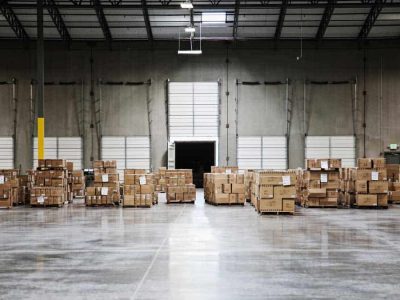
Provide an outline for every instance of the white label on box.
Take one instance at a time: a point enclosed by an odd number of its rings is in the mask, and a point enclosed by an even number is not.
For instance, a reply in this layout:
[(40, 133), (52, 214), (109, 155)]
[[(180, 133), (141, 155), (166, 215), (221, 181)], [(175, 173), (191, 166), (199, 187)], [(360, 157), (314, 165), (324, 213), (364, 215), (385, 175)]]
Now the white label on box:
[(321, 173), (320, 178), (321, 183), (327, 183), (328, 181), (328, 174), (322, 174)]
[(146, 183), (146, 177), (145, 176), (141, 176), (140, 175), (139, 180), (140, 185), (145, 185)]
[(108, 182), (109, 181), (108, 174), (103, 174), (102, 177), (102, 182)]
[(374, 170), (371, 174), (371, 179), (372, 181), (376, 181), (379, 180), (379, 172), (374, 172)]
[(5, 182), (5, 180), (4, 175), (0, 175), (0, 184), (4, 184)]
[(284, 186), (290, 186), (291, 184), (291, 180), (290, 176), (282, 176), (283, 187)]
[(238, 174), (244, 174), (246, 172), (243, 170), (238, 170)]
[(37, 196), (37, 201), (39, 204), (43, 204), (44, 202), (44, 197), (43, 196), (39, 196), (38, 198)]
[(108, 194), (108, 187), (102, 187), (101, 190), (101, 196), (107, 196)]
[(232, 173), (231, 169), (226, 169), (225, 173), (227, 174), (231, 174)]
[(321, 168), (324, 169), (329, 169), (328, 161), (324, 160), (322, 160), (321, 163)]

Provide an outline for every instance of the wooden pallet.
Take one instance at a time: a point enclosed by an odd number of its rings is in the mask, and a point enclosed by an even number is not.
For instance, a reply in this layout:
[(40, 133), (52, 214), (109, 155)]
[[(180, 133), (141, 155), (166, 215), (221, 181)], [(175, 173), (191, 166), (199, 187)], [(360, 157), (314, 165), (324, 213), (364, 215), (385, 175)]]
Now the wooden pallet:
[(60, 204), (44, 205), (31, 205), (33, 204), (29, 205), (33, 208), (60, 208), (64, 206), (64, 204)]
[(195, 202), (195, 200), (184, 200), (180, 201), (167, 201), (167, 204), (194, 204)]
[(153, 206), (149, 205), (124, 205), (121, 207), (126, 208), (150, 208)]
[(86, 207), (100, 208), (105, 207), (109, 207), (107, 208), (113, 207), (117, 207), (120, 205), (114, 204), (93, 204), (89, 205), (85, 204)]
[(336, 206), (326, 206), (316, 205), (308, 206), (306, 205), (302, 207), (307, 208), (338, 208), (337, 204)]
[(217, 203), (206, 201), (206, 203), (214, 206), (243, 206), (246, 204), (244, 203)]
[(355, 209), (387, 209), (390, 207), (388, 206), (364, 206), (352, 205), (351, 207)]
[(295, 213), (295, 212), (279, 211), (260, 211), (259, 214), (262, 215), (294, 215)]

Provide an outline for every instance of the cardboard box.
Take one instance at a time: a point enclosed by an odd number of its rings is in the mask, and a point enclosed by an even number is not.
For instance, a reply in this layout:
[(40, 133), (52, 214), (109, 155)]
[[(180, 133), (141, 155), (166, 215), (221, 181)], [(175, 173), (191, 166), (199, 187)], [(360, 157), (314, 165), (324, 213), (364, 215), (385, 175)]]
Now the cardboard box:
[(229, 203), (230, 198), (229, 194), (215, 194), (215, 203), (221, 203), (221, 204), (225, 203)]
[(294, 212), (295, 210), (295, 200), (293, 199), (283, 199), (282, 202), (282, 211), (287, 212)]
[(336, 207), (338, 204), (338, 198), (321, 198), (319, 202), (320, 206), (329, 206)]
[(355, 191), (358, 193), (363, 193), (367, 194), (368, 192), (368, 181), (364, 180), (358, 180), (356, 181), (355, 182)]
[(357, 194), (356, 197), (356, 202), (358, 206), (377, 206), (377, 195), (369, 194)]
[(372, 167), (372, 160), (369, 158), (359, 158), (357, 161), (357, 166), (358, 168), (367, 169), (371, 169)]
[(393, 201), (400, 201), (400, 191), (394, 191), (390, 192), (390, 200)]
[(388, 195), (386, 194), (378, 194), (377, 197), (378, 205), (381, 206), (388, 206)]
[(369, 181), (368, 183), (368, 187), (369, 193), (377, 194), (380, 193), (388, 193), (388, 182), (386, 181)]
[(282, 199), (262, 199), (258, 201), (259, 209), (259, 211), (281, 211), (282, 209)]
[(232, 184), (223, 184), (222, 187), (222, 192), (226, 194), (228, 194), (232, 193)]
[[(274, 189), (274, 198), (281, 199), (292, 199), (296, 198), (296, 188), (293, 186), (275, 186)], [(325, 193), (326, 195), (326, 191), (325, 189)]]
[(321, 188), (317, 189), (309, 189), (308, 192), (308, 197), (313, 198), (325, 198), (326, 196), (326, 188)]
[(245, 192), (245, 185), (243, 184), (232, 184), (232, 193), (237, 194), (244, 194)]
[(237, 194), (233, 194), (233, 193), (229, 195), (229, 203), (233, 204), (237, 203)]
[(273, 198), (274, 196), (274, 188), (273, 186), (261, 185), (259, 187), (259, 197), (262, 199), (266, 199)]
[(327, 190), (327, 198), (336, 198), (336, 200), (339, 196), (339, 194), (338, 190), (334, 189), (335, 190)]
[(142, 185), (141, 184), (140, 189), (141, 194), (149, 194), (154, 192), (154, 186), (152, 185)]
[(384, 168), (386, 167), (386, 163), (385, 158), (373, 158), (372, 161), (373, 168)]

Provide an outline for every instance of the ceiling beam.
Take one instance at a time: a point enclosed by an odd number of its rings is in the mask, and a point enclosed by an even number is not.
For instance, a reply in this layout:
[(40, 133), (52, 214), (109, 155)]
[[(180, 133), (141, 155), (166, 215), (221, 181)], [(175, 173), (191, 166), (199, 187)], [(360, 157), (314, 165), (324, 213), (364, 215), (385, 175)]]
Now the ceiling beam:
[(235, 0), (234, 16), (233, 31), (233, 37), (236, 41), (237, 38), (238, 24), (239, 13), (240, 7), (240, 0)]
[(283, 0), (282, 3), (280, 11), (279, 17), (276, 28), (274, 38), (275, 40), (279, 40), (280, 39), (286, 13), (289, 0)]
[(142, 8), (143, 15), (145, 23), (147, 34), (148, 39), (151, 44), (153, 41), (153, 35), (150, 20), (148, 12), (147, 4), (146, 0), (141, 0)]
[(359, 41), (367, 39), (370, 32), (380, 14), (381, 11), (385, 5), (387, 1), (388, 0), (375, 0), (375, 2), (368, 15), (360, 32), (358, 36)]
[(317, 32), (316, 37), (315, 39), (318, 41), (322, 40), (328, 27), (335, 8), (335, 3), (336, 5), (337, 0), (329, 0), (327, 5), (325, 9)]
[[(19, 39), (26, 41), (29, 41), (30, 39), (23, 26), (16, 15), (12, 7), (8, 2), (7, 0), (4, 0), (0, 2), (0, 10), (2, 14), (7, 21), (9, 25)], [(36, 10), (36, 5), (35, 8)]]
[(44, 3), (45, 4), (49, 14), (59, 33), (62, 39), (63, 40), (69, 45), (72, 40), (68, 30), (66, 26), (62, 16), (54, 0), (45, 0)]
[[(104, 13), (103, 7), (100, 1), (101, 0), (93, 0), (93, 4), (98, 20), (103, 32), (105, 38), (109, 44), (110, 48), (111, 47), (112, 39), (112, 37), (110, 29)], [(78, 5), (76, 5), (76, 7), (81, 7)]]
[[(317, 3), (313, 0), (298, 2), (292, 0), (287, 4), (287, 8), (292, 9), (323, 9), (326, 7), (327, 1), (320, 1)], [(371, 8), (374, 6), (374, 2), (365, 2), (358, 0), (360, 1), (351, 1), (345, 2), (341, 1), (336, 4), (336, 8), (354, 8), (358, 9), (363, 8)], [(255, 9), (259, 8), (270, 9), (278, 9), (282, 7), (282, 4), (268, 2), (264, 4), (260, 2), (261, 3), (244, 3), (240, 5), (240, 9)], [(141, 9), (141, 4), (131, 4), (132, 2), (127, 3), (122, 1), (119, 5), (107, 4), (106, 3), (102, 4), (103, 9), (111, 10), (118, 9), (116, 10), (127, 9)], [(74, 10), (91, 9), (95, 8), (93, 4), (78, 4), (63, 2), (62, 4), (58, 4), (58, 9), (69, 9)], [(207, 4), (203, 3), (196, 4), (196, 9), (200, 10), (207, 9), (233, 9), (233, 4), (219, 4), (215, 5), (211, 4)], [(160, 4), (147, 4), (148, 9), (159, 9), (166, 10), (173, 9), (171, 10), (180, 9), (180, 4), (162, 4), (160, 1)], [(21, 2), (15, 3), (8, 4), (13, 8), (24, 9), (36, 9), (36, 4), (29, 2)], [(400, 8), (400, 2), (385, 1), (384, 7), (396, 8)], [(94, 2), (99, 2), (95, 0), (91, 0)]]

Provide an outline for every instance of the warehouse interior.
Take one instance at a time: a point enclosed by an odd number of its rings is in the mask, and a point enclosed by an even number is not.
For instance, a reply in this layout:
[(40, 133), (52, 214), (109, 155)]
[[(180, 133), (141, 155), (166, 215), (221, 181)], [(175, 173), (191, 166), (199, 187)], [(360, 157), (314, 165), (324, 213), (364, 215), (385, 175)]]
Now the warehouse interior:
[(400, 274), (399, 248), (400, 186), (400, 0), (270, 0), (0, 0), (0, 163), (0, 299), (219, 299), (398, 299)]

